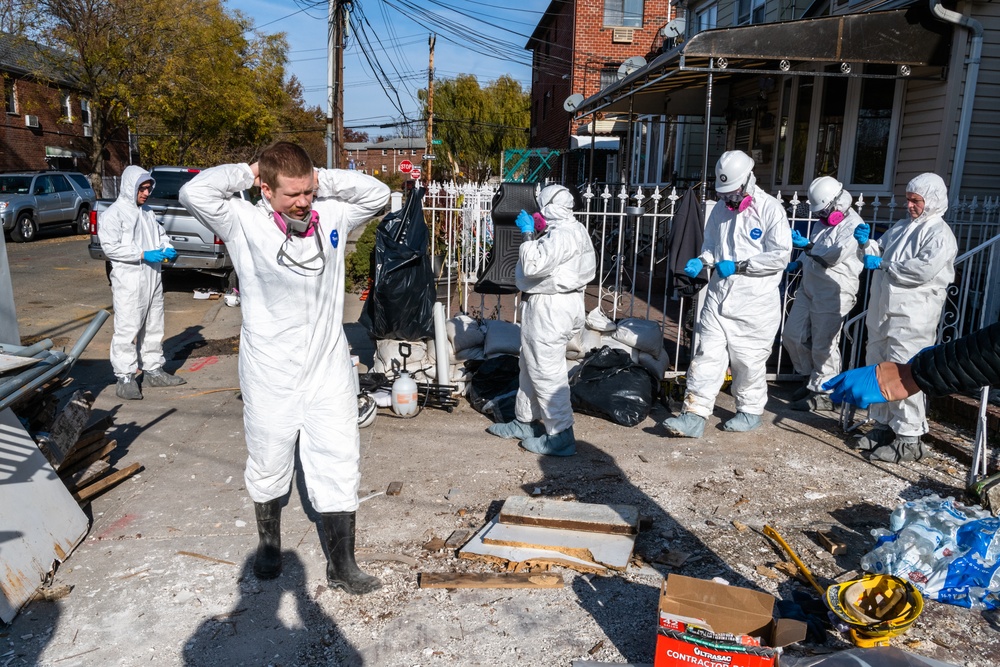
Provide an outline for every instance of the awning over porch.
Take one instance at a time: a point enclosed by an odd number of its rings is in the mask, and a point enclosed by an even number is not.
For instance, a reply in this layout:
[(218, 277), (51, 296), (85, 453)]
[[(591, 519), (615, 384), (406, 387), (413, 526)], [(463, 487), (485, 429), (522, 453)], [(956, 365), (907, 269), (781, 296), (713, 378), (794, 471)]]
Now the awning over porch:
[[(575, 113), (578, 118), (596, 112), (650, 114), (698, 114), (697, 107), (704, 102), (704, 93), (690, 94), (706, 85), (706, 73), (714, 73), (715, 85), (724, 84), (734, 74), (770, 74), (869, 77), (863, 70), (863, 64), (896, 65), (897, 77), (910, 76), (915, 68), (943, 67), (948, 64), (952, 26), (934, 19), (928, 8), (921, 4), (906, 9), (843, 15), (711, 30), (698, 33), (683, 45), (659, 56), (647, 65), (582, 102)], [(818, 62), (840, 65), (837, 72), (827, 72), (815, 67)]]
[(619, 147), (620, 139), (617, 137), (597, 136), (597, 137), (573, 135), (570, 138), (570, 149), (590, 149), (592, 142), (594, 150), (610, 150), (617, 151)]
[(83, 158), (87, 156), (86, 152), (61, 147), (49, 146), (45, 146), (45, 153), (46, 157), (71, 158)]

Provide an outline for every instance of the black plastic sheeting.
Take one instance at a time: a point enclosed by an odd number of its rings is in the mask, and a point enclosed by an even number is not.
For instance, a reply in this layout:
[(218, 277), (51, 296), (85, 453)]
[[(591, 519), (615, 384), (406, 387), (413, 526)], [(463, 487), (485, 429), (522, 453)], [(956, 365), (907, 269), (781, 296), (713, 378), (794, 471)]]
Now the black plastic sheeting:
[(472, 373), (468, 391), (468, 399), (473, 408), (490, 417), (497, 423), (505, 423), (515, 420), (515, 403), (517, 391), (519, 387), (519, 357), (512, 355), (501, 355), (484, 361), (466, 362), (466, 366)]
[(422, 204), (425, 188), (412, 190), (402, 210), (387, 214), (378, 226), (373, 257), (373, 285), (360, 320), (374, 338), (379, 340), (390, 339), (412, 341), (433, 337), (433, 305), (436, 298), (435, 282), (428, 251), (429, 234), (423, 215)]
[(659, 385), (652, 375), (643, 367), (631, 361), (630, 354), (622, 350), (605, 346), (589, 353), (570, 381), (573, 410), (609, 419), (618, 424), (631, 427), (637, 425), (647, 418), (658, 395)]

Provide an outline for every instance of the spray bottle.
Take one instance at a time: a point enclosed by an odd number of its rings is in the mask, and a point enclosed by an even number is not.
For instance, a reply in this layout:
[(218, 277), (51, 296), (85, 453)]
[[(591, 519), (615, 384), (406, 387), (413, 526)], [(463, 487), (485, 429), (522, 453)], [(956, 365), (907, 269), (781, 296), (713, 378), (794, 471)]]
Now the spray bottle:
[(399, 346), (399, 353), (403, 360), (403, 367), (398, 378), (394, 382), (391, 389), (391, 406), (394, 413), (405, 417), (412, 416), (416, 413), (418, 406), (418, 389), (416, 383), (406, 370), (406, 360), (410, 355), (411, 349), (409, 343), (401, 342)]

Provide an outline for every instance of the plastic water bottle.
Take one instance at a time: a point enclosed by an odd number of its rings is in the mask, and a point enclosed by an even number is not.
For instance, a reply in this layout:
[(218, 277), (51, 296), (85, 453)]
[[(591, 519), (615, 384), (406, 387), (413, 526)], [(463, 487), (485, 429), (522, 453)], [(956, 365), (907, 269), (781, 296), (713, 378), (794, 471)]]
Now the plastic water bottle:
[(394, 413), (400, 416), (411, 416), (416, 413), (418, 406), (418, 395), (417, 384), (406, 371), (402, 371), (399, 378), (394, 381), (391, 390), (391, 406)]

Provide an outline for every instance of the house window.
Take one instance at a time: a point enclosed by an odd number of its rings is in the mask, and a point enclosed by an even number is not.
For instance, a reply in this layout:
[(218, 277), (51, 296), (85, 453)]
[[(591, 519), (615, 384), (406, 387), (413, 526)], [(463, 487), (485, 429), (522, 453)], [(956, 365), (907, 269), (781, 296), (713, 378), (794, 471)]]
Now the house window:
[(61, 98), (61, 120), (68, 122), (72, 121), (72, 116), (71, 97), (69, 93), (62, 93)]
[(412, 149), (411, 152), (411, 156), (416, 156), (417, 153), (415, 149)]
[(11, 79), (3, 78), (4, 98), (6, 112), (10, 114), (15, 114), (18, 112), (15, 86), (15, 82)]
[(381, 169), (382, 174), (387, 173), (387, 166), (388, 165), (382, 164)]
[(618, 71), (621, 65), (617, 64), (615, 65), (605, 65), (600, 72), (600, 89), (602, 90), (615, 83), (619, 80)]
[[(873, 193), (884, 192), (892, 186), (893, 166), (889, 156), (894, 154), (902, 105), (902, 87), (896, 79), (829, 77), (790, 77), (783, 85), (774, 181), (775, 187), (804, 188), (816, 177), (830, 175), (842, 181), (847, 188)], [(893, 75), (895, 66), (868, 65), (864, 70), (866, 74)], [(835, 71), (840, 66), (830, 65), (828, 71)]]
[(765, 18), (765, 0), (738, 0), (737, 5), (737, 23), (738, 25), (763, 23)]
[[(386, 156), (387, 154), (387, 150), (383, 148), (381, 152), (382, 156)], [(384, 170), (384, 167), (383, 168)]]
[(718, 8), (717, 4), (713, 2), (712, 4), (702, 6), (695, 10), (695, 19), (693, 23), (694, 31), (692, 35), (700, 32), (716, 28), (717, 24)]
[(81, 120), (84, 125), (91, 125), (90, 105), (89, 100), (85, 99), (80, 99), (81, 111)]
[(603, 25), (606, 27), (632, 27), (641, 28), (643, 15), (643, 0), (604, 0), (604, 16)]

